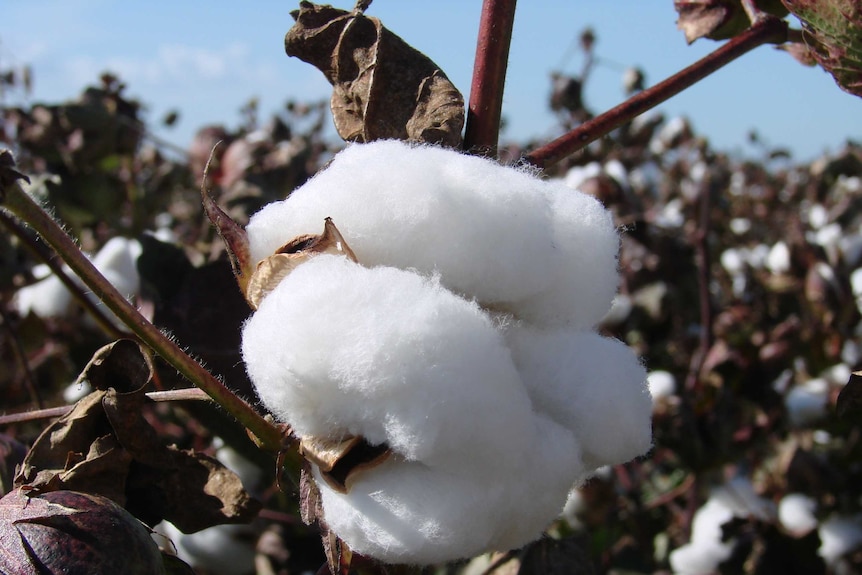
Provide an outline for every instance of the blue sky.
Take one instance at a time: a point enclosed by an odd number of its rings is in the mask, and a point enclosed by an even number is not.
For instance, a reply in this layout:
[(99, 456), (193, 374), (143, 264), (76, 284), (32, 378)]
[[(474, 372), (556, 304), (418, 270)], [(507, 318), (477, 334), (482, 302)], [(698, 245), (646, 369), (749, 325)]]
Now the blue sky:
[[(288, 12), (298, 6), (298, 0), (212, 1), (5, 0), (0, 38), (0, 67), (29, 63), (34, 68), (36, 101), (57, 101), (73, 98), (104, 69), (116, 72), (129, 84), (129, 93), (147, 105), (147, 117), (155, 123), (168, 109), (179, 108), (182, 120), (174, 129), (156, 129), (159, 135), (185, 148), (195, 130), (206, 123), (239, 124), (239, 108), (253, 95), (260, 99), (263, 120), (288, 99), (328, 98), (329, 87), (318, 69), (283, 54), (283, 35), (293, 23)], [(720, 45), (703, 39), (689, 47), (676, 27), (672, 1), (617, 0), (613, 3), (590, 0), (520, 0), (517, 10), (503, 110), (508, 126), (504, 137), (517, 140), (555, 136), (554, 118), (547, 109), (550, 71), (579, 72), (581, 64), (580, 53), (565, 59), (573, 40), (585, 26), (592, 26), (597, 35), (596, 53), (605, 63), (594, 69), (585, 93), (587, 105), (597, 113), (622, 101), (622, 67), (636, 65), (645, 70), (648, 83), (656, 83)], [(764, 45), (659, 108), (667, 116), (685, 115), (719, 150), (755, 153), (746, 143), (746, 134), (754, 127), (768, 144), (789, 147), (797, 160), (811, 160), (822, 152), (839, 150), (848, 138), (862, 141), (862, 100), (840, 91), (829, 75), (817, 68), (805, 68), (771, 46)], [(375, 0), (367, 14), (381, 18), (386, 26), (435, 60), (468, 98), (481, 0)], [(21, 103), (17, 94), (5, 94), (5, 104)], [(339, 7), (351, 8), (353, 1), (335, 2)]]

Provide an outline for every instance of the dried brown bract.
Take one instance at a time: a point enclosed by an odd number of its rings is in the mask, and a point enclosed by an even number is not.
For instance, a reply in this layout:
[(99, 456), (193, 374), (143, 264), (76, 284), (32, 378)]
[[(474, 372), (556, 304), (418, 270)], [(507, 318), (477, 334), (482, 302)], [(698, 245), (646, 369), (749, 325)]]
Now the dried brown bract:
[(333, 86), (331, 106), (337, 131), (347, 141), (367, 142), (380, 139), (400, 139), (459, 147), (462, 141), (461, 133), (464, 122), (464, 98), (436, 64), (383, 26), (378, 19), (365, 16), (358, 10), (352, 12), (301, 1), (299, 10), (292, 13), (296, 23), (285, 36), (285, 48), (288, 55), (297, 57), (319, 68)]

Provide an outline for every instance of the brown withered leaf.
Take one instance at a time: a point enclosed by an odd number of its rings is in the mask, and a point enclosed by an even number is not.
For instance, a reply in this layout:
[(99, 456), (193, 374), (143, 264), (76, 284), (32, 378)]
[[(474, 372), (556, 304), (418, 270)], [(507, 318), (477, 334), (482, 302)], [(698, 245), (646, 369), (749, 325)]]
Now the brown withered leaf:
[(76, 380), (77, 384), (89, 383), (93, 389), (105, 390), (112, 388), (121, 393), (138, 391), (150, 382), (154, 370), (151, 357), (135, 341), (127, 339), (121, 339), (104, 346), (95, 353)]
[(674, 0), (674, 6), (678, 14), (677, 27), (685, 33), (686, 41), (690, 44), (699, 38), (704, 37), (716, 40), (729, 38), (744, 30), (750, 23), (739, 1), (729, 0)]
[(202, 205), (207, 216), (224, 242), (236, 280), (242, 293), (246, 293), (248, 283), (254, 267), (250, 253), (250, 247), (247, 233), (243, 227), (232, 219), (215, 201), (209, 191), (207, 174), (219, 143), (213, 147), (204, 170), (201, 186)]
[(295, 56), (319, 68), (333, 86), (331, 106), (337, 131), (347, 141), (367, 142), (380, 139), (400, 139), (459, 147), (464, 120), (464, 98), (435, 63), (383, 26), (378, 19), (364, 16), (359, 9), (351, 12), (302, 0), (299, 10), (291, 13), (297, 23), (285, 35), (285, 51), (290, 56)]
[(260, 505), (245, 492), (238, 477), (216, 460), (202, 454), (163, 445), (144, 416), (144, 408), (150, 403), (139, 380), (148, 359), (138, 350), (140, 357), (134, 358), (133, 347), (119, 343), (99, 351), (83, 375), (105, 384), (112, 380), (119, 388), (138, 388), (131, 393), (119, 393), (113, 388), (95, 391), (78, 402), (70, 412), (47, 427), (34, 443), (16, 474), (15, 484), (39, 492), (70, 490), (102, 495), (120, 504), (150, 526), (167, 518), (184, 532), (193, 532), (219, 523), (248, 522), (256, 513)]
[(852, 373), (848, 382), (841, 391), (836, 402), (836, 410), (839, 417), (844, 418), (854, 416), (858, 418), (862, 415), (862, 371), (858, 371)]
[[(678, 14), (677, 27), (684, 32), (687, 42), (690, 44), (699, 38), (704, 37), (714, 40), (722, 40), (730, 38), (740, 33), (749, 27), (751, 22), (742, 5), (741, 0), (674, 0), (674, 6)], [(755, 0), (756, 8), (767, 14), (783, 18), (788, 12), (779, 0)]]
[(282, 280), (299, 265), (315, 255), (324, 254), (343, 255), (356, 262), (357, 258), (335, 225), (330, 218), (326, 218), (324, 224), (324, 233), (317, 235), (305, 235), (295, 238), (277, 250), (275, 254), (259, 262), (247, 285), (245, 295), (250, 306), (256, 310), (262, 301), (278, 284)]
[(808, 46), (802, 42), (789, 42), (775, 47), (786, 52), (798, 62), (806, 66), (811, 67), (816, 66), (817, 62)]

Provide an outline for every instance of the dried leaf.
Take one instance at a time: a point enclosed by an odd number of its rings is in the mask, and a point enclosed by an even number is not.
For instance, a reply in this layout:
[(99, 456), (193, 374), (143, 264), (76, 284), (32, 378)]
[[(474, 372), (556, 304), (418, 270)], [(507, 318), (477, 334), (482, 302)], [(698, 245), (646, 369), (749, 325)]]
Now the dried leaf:
[(245, 293), (253, 268), (248, 236), (244, 228), (221, 209), (212, 197), (207, 187), (207, 179), (206, 175), (215, 152), (215, 146), (205, 167), (201, 187), (202, 205), (207, 216), (224, 242), (234, 274), (241, 291)]
[(95, 391), (78, 402), (72, 411), (47, 427), (33, 445), (14, 479), (17, 486), (27, 485), (34, 491), (70, 490), (98, 494), (113, 500), (150, 525), (167, 518), (184, 532), (192, 532), (217, 524), (232, 522), (248, 522), (256, 513), (260, 505), (247, 494), (237, 476), (212, 457), (163, 445), (144, 417), (144, 407), (149, 401), (142, 389), (132, 393), (119, 394), (113, 389)]
[(285, 36), (285, 48), (288, 55), (297, 57), (319, 68), (333, 86), (331, 106), (337, 131), (347, 141), (367, 142), (379, 139), (401, 139), (459, 147), (464, 120), (464, 99), (436, 64), (384, 27), (378, 19), (364, 16), (359, 9), (351, 12), (303, 1), (299, 10), (292, 13), (296, 23)]
[(686, 40), (689, 44), (702, 37), (706, 37), (714, 40), (725, 39), (733, 36), (744, 30), (749, 24), (749, 20), (738, 0), (674, 0), (674, 6), (679, 15), (676, 26), (685, 33)]
[(260, 262), (250, 280), (246, 289), (246, 299), (255, 311), (265, 296), (271, 292), (278, 284), (282, 280), (299, 265), (315, 255), (324, 254), (343, 255), (356, 262), (357, 258), (335, 225), (330, 218), (326, 218), (323, 233), (318, 235), (306, 235), (298, 237), (278, 249), (276, 253)]
[[(674, 0), (674, 6), (678, 14), (677, 27), (683, 31), (689, 44), (702, 37), (714, 40), (721, 40), (730, 38), (740, 33), (749, 27), (751, 22), (742, 5), (741, 0)], [(759, 11), (782, 18), (787, 15), (787, 10), (782, 4), (780, 0), (754, 0), (754, 4)]]
[(152, 378), (154, 370), (151, 358), (134, 340), (121, 339), (104, 346), (97, 351), (76, 380), (79, 385), (87, 382), (95, 389), (105, 390), (112, 388), (122, 393), (141, 390)]
[(831, 74), (842, 89), (857, 96), (862, 96), (862, 5), (856, 0), (784, 0), (785, 6), (802, 21), (804, 39), (817, 63)]
[(836, 410), (839, 417), (843, 419), (852, 416), (858, 417), (862, 416), (862, 371), (858, 371), (852, 373), (848, 382), (841, 391), (837, 399), (836, 406)]
[(775, 48), (785, 51), (797, 61), (806, 66), (812, 67), (817, 65), (817, 61), (809, 47), (805, 43), (799, 42), (789, 42), (775, 47)]
[(319, 490), (313, 478), (310, 470), (307, 464), (300, 471), (300, 498), (299, 505), (301, 518), (304, 524), (311, 525), (320, 519), (324, 517)]

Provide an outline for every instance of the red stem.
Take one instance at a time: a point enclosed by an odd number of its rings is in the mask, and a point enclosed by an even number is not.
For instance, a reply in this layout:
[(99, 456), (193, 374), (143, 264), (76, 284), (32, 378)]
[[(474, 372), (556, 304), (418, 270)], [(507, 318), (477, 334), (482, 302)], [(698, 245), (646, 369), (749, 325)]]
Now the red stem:
[(781, 43), (787, 39), (787, 22), (774, 18), (768, 18), (760, 21), (707, 56), (663, 81), (633, 96), (621, 104), (586, 122), (557, 139), (531, 152), (524, 158), (525, 162), (545, 169), (583, 148), (592, 142), (606, 135), (616, 128), (679, 93), (744, 54), (765, 43)]
[(516, 0), (484, 0), (482, 9), (464, 139), (463, 149), (492, 157), (496, 157), (502, 106), (502, 102), (509, 51), (514, 21)]

